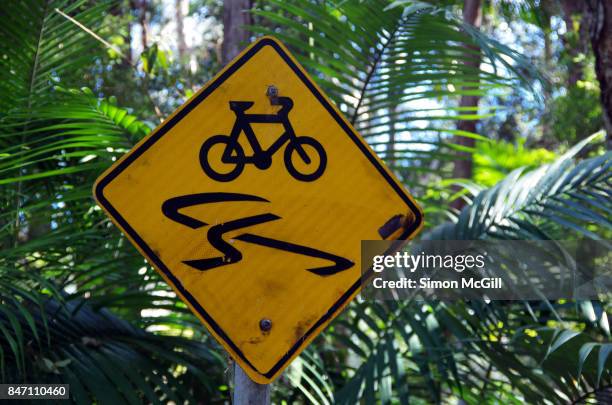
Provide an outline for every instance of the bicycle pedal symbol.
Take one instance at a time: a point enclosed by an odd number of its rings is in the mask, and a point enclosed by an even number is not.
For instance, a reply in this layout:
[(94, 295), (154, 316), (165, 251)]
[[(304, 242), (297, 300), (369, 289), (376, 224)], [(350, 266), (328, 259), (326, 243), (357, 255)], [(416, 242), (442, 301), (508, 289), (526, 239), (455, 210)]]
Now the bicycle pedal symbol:
[[(215, 135), (205, 141), (200, 149), (199, 158), (202, 169), (212, 179), (223, 182), (228, 182), (237, 178), (242, 172), (247, 164), (252, 164), (260, 170), (267, 170), (272, 165), (272, 157), (283, 145), (287, 144), (284, 151), (284, 165), (291, 176), (298, 180), (308, 182), (318, 179), (325, 171), (327, 160), (326, 152), (321, 144), (313, 138), (308, 136), (297, 136), (289, 120), (288, 115), (293, 106), (293, 101), (288, 97), (277, 97), (271, 104), (282, 106), (276, 114), (250, 114), (245, 112), (255, 104), (250, 101), (229, 101), (230, 109), (236, 114), (236, 120), (231, 131), (230, 135)], [(283, 124), (284, 133), (267, 149), (263, 149), (257, 138), (251, 125), (256, 123), (271, 124)], [(209, 156), (212, 149), (217, 146), (224, 146), (220, 161), (224, 170), (218, 170), (212, 167)], [(242, 147), (239, 143), (239, 136), (243, 131), (253, 151), (253, 156), (246, 156)], [(294, 161), (304, 163), (297, 168)]]

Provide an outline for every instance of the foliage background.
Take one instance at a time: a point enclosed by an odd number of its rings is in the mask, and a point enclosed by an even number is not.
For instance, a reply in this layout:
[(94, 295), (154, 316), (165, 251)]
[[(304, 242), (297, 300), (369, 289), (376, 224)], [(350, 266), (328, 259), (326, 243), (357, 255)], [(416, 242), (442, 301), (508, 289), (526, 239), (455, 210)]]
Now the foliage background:
[[(217, 0), (145, 1), (26, 0), (0, 4), (0, 236), (0, 379), (4, 382), (69, 382), (75, 403), (228, 402), (230, 390), (228, 358), (184, 306), (95, 205), (90, 192), (94, 179), (223, 66), (224, 4)], [(249, 2), (248, 38), (269, 32), (282, 39), (426, 209), (427, 225), (423, 238), (470, 239), (592, 239), (607, 243), (611, 229), (610, 155), (602, 133), (590, 135), (603, 127), (600, 87), (593, 73), (594, 55), (582, 42), (580, 14), (564, 15), (563, 3), (491, 1), (480, 4), (484, 24), (478, 29), (461, 19), (462, 2), (366, 1), (266, 1)], [(608, 360), (610, 352), (609, 296), (596, 301), (371, 303), (357, 300), (290, 368), (273, 387), (274, 403), (555, 403), (603, 401), (612, 381)], [(461, 160), (471, 162), (472, 177), (456, 179), (452, 168)], [(477, 95), (481, 105), (467, 106), (460, 99)], [(461, 130), (460, 122), (477, 122), (475, 132)]]

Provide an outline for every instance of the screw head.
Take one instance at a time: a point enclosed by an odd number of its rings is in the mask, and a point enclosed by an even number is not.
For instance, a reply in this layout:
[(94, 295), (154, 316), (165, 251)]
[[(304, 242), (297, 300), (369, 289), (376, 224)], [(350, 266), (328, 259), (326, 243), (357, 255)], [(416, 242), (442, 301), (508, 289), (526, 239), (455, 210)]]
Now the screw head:
[(263, 318), (265, 319), (261, 319), (259, 323), (259, 326), (262, 331), (267, 332), (271, 330), (272, 326), (272, 321), (269, 319)]
[(277, 86), (271, 85), (267, 87), (266, 95), (269, 97), (277, 97), (278, 95), (278, 88), (276, 87)]

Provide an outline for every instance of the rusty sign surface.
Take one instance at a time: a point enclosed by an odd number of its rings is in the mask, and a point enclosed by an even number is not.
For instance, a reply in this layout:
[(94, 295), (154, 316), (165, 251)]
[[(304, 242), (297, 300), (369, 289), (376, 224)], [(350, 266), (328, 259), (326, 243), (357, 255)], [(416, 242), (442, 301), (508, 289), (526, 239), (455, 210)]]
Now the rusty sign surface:
[(404, 214), (410, 221), (391, 238), (410, 239), (422, 225), (422, 213), (412, 198), (279, 41), (266, 36), (250, 46), (162, 124), (101, 175), (94, 186), (95, 198), (103, 209), (255, 382), (271, 382), (307, 346), (360, 290), (360, 240), (381, 239), (381, 226)]

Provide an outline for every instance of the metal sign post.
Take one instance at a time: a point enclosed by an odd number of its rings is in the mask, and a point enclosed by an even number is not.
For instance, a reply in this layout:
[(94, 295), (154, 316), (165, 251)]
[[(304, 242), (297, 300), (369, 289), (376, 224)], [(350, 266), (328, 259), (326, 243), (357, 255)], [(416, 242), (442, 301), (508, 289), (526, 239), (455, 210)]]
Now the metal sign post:
[(259, 384), (250, 379), (250, 378), (242, 369), (239, 364), (234, 362), (234, 389), (232, 401), (233, 405), (266, 405), (270, 404), (270, 384)]

